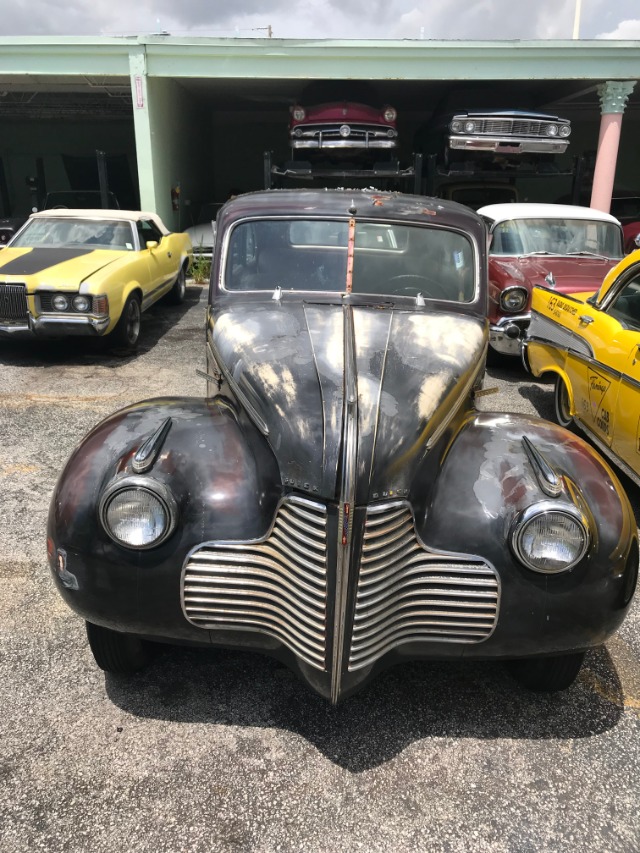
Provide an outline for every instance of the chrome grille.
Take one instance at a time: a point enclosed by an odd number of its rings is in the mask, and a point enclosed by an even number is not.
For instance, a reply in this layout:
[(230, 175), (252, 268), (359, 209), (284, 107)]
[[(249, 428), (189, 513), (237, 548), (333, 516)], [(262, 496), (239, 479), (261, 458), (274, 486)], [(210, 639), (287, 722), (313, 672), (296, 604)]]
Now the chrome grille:
[(312, 667), (326, 670), (327, 540), (327, 511), (324, 505), (301, 498), (289, 497), (279, 506), (272, 529), (261, 541), (208, 543), (199, 547), (189, 558), (182, 572), (181, 593), (183, 612), (190, 623), (204, 629), (231, 629), (260, 631), (276, 637)]
[(477, 132), (493, 135), (531, 136), (547, 138), (546, 129), (549, 123), (545, 122), (519, 119), (515, 120), (511, 119), (485, 119), (477, 122)]
[(500, 591), (499, 578), (494, 569), (484, 562), (431, 554), (419, 543), (409, 505), (402, 501), (368, 508), (365, 525), (349, 663), (351, 671), (370, 665), (387, 652), (401, 644), (419, 641), (434, 641), (460, 643), (480, 643), (491, 635), (497, 622)]
[(28, 312), (26, 292), (26, 288), (24, 284), (12, 284), (0, 283), (0, 323), (21, 324), (28, 324)]

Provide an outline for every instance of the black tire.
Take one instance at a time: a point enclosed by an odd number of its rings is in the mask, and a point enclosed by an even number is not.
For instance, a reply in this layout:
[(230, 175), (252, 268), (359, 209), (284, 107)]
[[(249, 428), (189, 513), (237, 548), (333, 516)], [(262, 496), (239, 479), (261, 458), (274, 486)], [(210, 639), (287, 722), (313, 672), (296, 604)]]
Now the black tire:
[(554, 394), (554, 409), (556, 421), (563, 427), (567, 429), (572, 429), (573, 425), (573, 418), (570, 412), (570, 400), (568, 390), (564, 379), (558, 374), (556, 376)]
[(137, 346), (139, 338), (141, 325), (141, 312), (140, 301), (137, 295), (132, 294), (128, 298), (125, 304), (121, 315), (116, 326), (110, 336), (110, 344), (115, 348), (131, 351), (135, 350)]
[(89, 645), (96, 663), (103, 671), (116, 674), (131, 674), (144, 668), (151, 659), (151, 652), (149, 644), (134, 636), (118, 632), (87, 622), (86, 628)]
[(507, 664), (512, 675), (521, 685), (534, 692), (556, 692), (564, 690), (571, 686), (578, 675), (585, 657), (585, 652), (577, 652), (551, 657), (512, 660)]
[(167, 301), (175, 305), (181, 304), (184, 300), (186, 292), (186, 268), (182, 266), (174, 283), (167, 295)]

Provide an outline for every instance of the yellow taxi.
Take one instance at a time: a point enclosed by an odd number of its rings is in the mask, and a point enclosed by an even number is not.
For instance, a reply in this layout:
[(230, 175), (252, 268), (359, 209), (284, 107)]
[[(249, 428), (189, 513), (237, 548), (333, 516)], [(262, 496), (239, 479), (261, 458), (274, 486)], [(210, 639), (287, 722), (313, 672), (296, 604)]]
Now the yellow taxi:
[(636, 483), (640, 484), (640, 249), (630, 254), (607, 274), (598, 292), (560, 294), (547, 287), (536, 287), (533, 292), (532, 317), (523, 351), (525, 364), (534, 376), (555, 374), (555, 417), (565, 427), (576, 425)]

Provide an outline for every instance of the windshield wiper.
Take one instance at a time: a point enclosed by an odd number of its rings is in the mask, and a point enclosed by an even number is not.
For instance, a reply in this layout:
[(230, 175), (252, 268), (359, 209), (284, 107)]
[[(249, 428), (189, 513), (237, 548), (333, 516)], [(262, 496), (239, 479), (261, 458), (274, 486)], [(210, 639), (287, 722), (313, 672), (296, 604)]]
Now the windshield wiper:
[(575, 256), (585, 256), (599, 258), (597, 259), (609, 260), (609, 257), (594, 252), (584, 251), (570, 251), (565, 254)]

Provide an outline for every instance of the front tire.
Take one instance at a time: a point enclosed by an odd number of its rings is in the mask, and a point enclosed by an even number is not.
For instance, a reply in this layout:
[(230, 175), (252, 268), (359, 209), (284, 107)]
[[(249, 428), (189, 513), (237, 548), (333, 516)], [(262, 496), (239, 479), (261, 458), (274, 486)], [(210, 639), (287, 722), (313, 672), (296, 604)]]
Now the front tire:
[(564, 690), (571, 686), (578, 675), (585, 657), (586, 652), (578, 652), (550, 657), (512, 660), (507, 664), (512, 675), (521, 685), (534, 692), (556, 692)]
[(570, 399), (567, 386), (563, 378), (559, 375), (556, 376), (554, 395), (554, 409), (557, 422), (564, 428), (569, 429), (573, 428), (573, 417), (570, 410)]
[(129, 351), (133, 351), (137, 346), (140, 334), (141, 326), (141, 308), (139, 298), (132, 293), (128, 298), (125, 304), (121, 315), (113, 331), (110, 336), (113, 347)]
[(167, 295), (167, 299), (171, 304), (178, 305), (184, 301), (186, 293), (186, 270), (184, 266), (182, 266), (174, 283)]
[(149, 663), (151, 656), (149, 645), (142, 640), (134, 636), (118, 632), (87, 622), (86, 629), (89, 645), (96, 663), (103, 671), (116, 674), (131, 674), (142, 669)]

